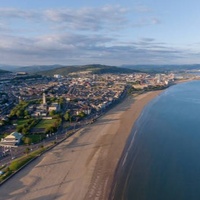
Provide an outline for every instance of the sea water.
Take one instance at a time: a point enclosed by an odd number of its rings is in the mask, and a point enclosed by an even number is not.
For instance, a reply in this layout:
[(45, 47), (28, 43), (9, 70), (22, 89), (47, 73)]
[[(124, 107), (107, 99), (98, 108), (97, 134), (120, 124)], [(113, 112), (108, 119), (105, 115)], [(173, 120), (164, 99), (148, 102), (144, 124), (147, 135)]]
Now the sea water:
[(125, 149), (124, 154), (120, 161), (112, 194), (112, 199), (119, 200), (123, 199), (134, 200), (200, 200), (200, 81), (193, 81), (173, 86), (167, 89), (157, 97), (150, 102), (144, 109), (133, 128)]

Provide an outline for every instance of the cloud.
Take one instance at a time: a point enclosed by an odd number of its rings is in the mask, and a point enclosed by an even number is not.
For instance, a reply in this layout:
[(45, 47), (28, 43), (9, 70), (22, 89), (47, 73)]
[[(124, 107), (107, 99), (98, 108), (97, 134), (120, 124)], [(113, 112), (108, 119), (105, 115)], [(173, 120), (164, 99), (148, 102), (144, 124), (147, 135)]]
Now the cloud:
[[(80, 56), (85, 58), (94, 56), (94, 51), (101, 49), (101, 46), (105, 46), (107, 42), (113, 41), (113, 39), (111, 38), (99, 35), (88, 36), (84, 35), (69, 34), (65, 34), (55, 35), (46, 35), (38, 37), (33, 38), (17, 37), (9, 36), (5, 35), (0, 37), (0, 61), (4, 60), (4, 63), (15, 61), (14, 58), (20, 58), (17, 63), (21, 62), (22, 65), (24, 61), (27, 64), (32, 62), (37, 64), (45, 62), (62, 63), (65, 61), (66, 63), (74, 59), (77, 63)], [(12, 61), (9, 56), (13, 58)]]
[[(35, 35), (41, 32), (45, 33), (62, 32), (74, 32), (76, 33), (80, 31), (90, 33), (101, 32), (110, 32), (114, 33), (114, 32), (128, 29), (131, 27), (133, 28), (158, 24), (162, 22), (157, 17), (147, 16), (137, 16), (137, 12), (128, 8), (123, 7), (118, 5), (108, 5), (101, 7), (86, 7), (77, 9), (67, 8), (54, 9), (38, 10), (27, 10), (16, 8), (0, 8), (0, 23), (7, 24), (7, 29), (9, 29), (14, 35), (18, 34), (25, 35), (30, 34)], [(143, 6), (140, 6), (136, 9), (141, 10), (149, 10)], [(5, 31), (0, 24), (0, 32)], [(131, 15), (134, 18), (130, 18)]]
[(40, 14), (39, 13), (39, 12), (31, 10), (25, 10), (14, 8), (0, 8), (0, 19), (5, 19), (7, 20), (16, 19), (14, 20), (19, 19), (37, 19)]
[[(78, 9), (62, 8), (64, 9), (32, 10), (26, 10), (14, 8), (0, 8), (0, 59), (2, 63), (9, 64), (27, 65), (38, 64), (53, 64), (55, 63), (68, 65), (69, 64), (80, 64), (97, 63), (115, 65), (144, 63), (148, 64), (176, 62), (184, 58), (188, 58), (187, 54), (194, 58), (198, 56), (191, 50), (170, 47), (166, 44), (158, 41), (153, 38), (141, 38), (133, 40), (124, 37), (123, 32), (125, 30), (131, 31), (142, 26), (148, 26), (161, 23), (160, 19), (151, 16), (151, 11), (144, 7), (137, 8), (139, 13), (145, 13), (137, 15), (136, 11), (133, 12), (129, 9), (119, 6), (107, 6), (92, 8), (87, 7)], [(130, 14), (135, 19), (130, 19)]]
[(120, 6), (113, 6), (110, 5), (102, 7), (97, 8), (87, 7), (78, 9), (74, 9), (66, 8), (61, 9), (35, 10), (26, 10), (14, 8), (0, 8), (0, 20), (5, 22), (9, 21), (10, 22), (20, 20), (25, 22), (28, 21), (39, 23), (47, 26), (48, 23), (51, 23), (51, 26), (55, 28), (64, 28), (68, 30), (77, 30), (75, 31), (82, 30), (88, 31), (107, 30), (115, 30), (120, 27), (122, 27), (129, 22), (128, 21), (126, 15), (128, 13), (128, 9), (124, 8)]
[(6, 24), (0, 22), (0, 32), (3, 33), (8, 33), (10, 30)]
[(98, 34), (94, 35), (72, 34), (67, 33), (65, 34), (45, 35), (43, 36), (31, 38), (7, 36), (5, 35), (0, 38), (0, 60), (7, 64), (29, 65), (36, 64), (52, 64), (56, 63), (68, 65), (71, 64), (80, 64), (97, 63), (114, 65), (131, 64), (157, 64), (175, 62), (179, 60), (188, 58), (187, 54), (194, 57), (197, 56), (194, 52), (183, 49), (168, 47), (167, 44), (158, 42), (152, 38), (142, 38), (134, 42), (127, 43), (118, 41), (110, 37), (106, 37)]
[(62, 23), (61, 24), (61, 25), (65, 25), (66, 28), (74, 30), (90, 30), (94, 31), (104, 29), (113, 30), (122, 26), (127, 23), (126, 12), (127, 14), (128, 10), (119, 6), (104, 6), (106, 7), (96, 8), (82, 8), (78, 10), (69, 9), (49, 10), (45, 11), (45, 17), (52, 22)]
[(137, 22), (133, 22), (132, 25), (132, 27), (142, 27), (152, 25), (157, 25), (162, 23), (161, 20), (155, 17), (154, 17), (148, 16), (150, 17), (145, 17), (139, 18)]
[(151, 18), (152, 25), (153, 24), (160, 24), (161, 22), (161, 20), (155, 17)]
[(141, 13), (145, 13), (152, 12), (152, 9), (150, 7), (140, 4), (134, 7), (134, 9), (135, 11)]

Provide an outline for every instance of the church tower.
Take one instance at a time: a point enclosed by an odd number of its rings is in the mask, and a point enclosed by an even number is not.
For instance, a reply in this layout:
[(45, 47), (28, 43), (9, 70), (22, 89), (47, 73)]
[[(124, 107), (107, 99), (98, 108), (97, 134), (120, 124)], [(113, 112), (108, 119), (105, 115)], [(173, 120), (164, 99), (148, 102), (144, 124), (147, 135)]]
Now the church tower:
[(46, 105), (46, 96), (44, 92), (43, 95), (43, 105)]

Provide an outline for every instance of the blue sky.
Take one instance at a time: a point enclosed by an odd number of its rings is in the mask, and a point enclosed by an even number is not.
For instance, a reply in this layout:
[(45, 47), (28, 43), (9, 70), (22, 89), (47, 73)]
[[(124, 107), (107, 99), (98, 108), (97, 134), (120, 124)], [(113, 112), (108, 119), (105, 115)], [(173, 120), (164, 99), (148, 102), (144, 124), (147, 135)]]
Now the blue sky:
[(191, 64), (200, 63), (200, 1), (196, 0), (180, 0), (174, 1), (170, 0), (166, 1), (154, 0), (106, 0), (97, 1), (93, 0), (75, 0), (71, 1), (67, 0), (0, 0), (0, 64), (21, 65), (56, 64), (72, 65), (70, 64), (88, 64), (95, 63), (112, 65), (135, 64)]

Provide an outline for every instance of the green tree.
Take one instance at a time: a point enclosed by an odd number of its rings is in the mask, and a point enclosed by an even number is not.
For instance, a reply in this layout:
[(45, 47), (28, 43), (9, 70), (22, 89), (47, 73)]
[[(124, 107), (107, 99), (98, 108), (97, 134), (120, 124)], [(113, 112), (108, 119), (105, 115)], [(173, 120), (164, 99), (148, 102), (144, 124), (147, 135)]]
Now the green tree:
[(25, 144), (30, 145), (32, 142), (31, 138), (27, 137), (24, 137), (24, 141), (23, 139), (24, 143)]
[(85, 117), (86, 114), (82, 111), (81, 111), (78, 116), (82, 118)]
[(70, 111), (67, 111), (64, 116), (63, 116), (66, 121), (70, 121), (71, 123), (71, 116), (69, 112)]
[(24, 116), (28, 116), (29, 114), (30, 113), (26, 110), (24, 110)]
[(14, 117), (16, 114), (16, 110), (14, 109), (12, 110), (11, 111), (9, 117)]
[(17, 132), (22, 133), (23, 128), (22, 124), (21, 126), (17, 126), (17, 129), (16, 127)]
[(53, 116), (57, 113), (55, 112), (57, 111), (54, 110), (50, 111), (49, 115), (52, 116)]
[(30, 148), (28, 147), (24, 150), (24, 154), (25, 152), (28, 156), (29, 151), (30, 153)]
[(16, 116), (19, 117), (23, 117), (24, 115), (24, 111), (21, 109), (20, 109), (16, 111)]
[(27, 134), (29, 130), (28, 129), (28, 128), (24, 126), (22, 129), (22, 133), (25, 134)]
[(65, 103), (65, 98), (61, 97), (60, 97), (58, 102), (59, 102), (61, 108), (63, 108), (63, 107)]

